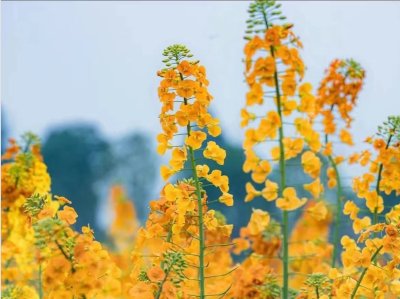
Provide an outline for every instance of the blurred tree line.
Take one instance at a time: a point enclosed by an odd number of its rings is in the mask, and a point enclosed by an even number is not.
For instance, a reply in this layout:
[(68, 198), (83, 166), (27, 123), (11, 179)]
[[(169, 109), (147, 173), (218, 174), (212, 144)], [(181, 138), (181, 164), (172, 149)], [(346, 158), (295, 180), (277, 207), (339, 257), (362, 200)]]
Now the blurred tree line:
[[(100, 205), (108, 198), (110, 186), (114, 183), (122, 184), (126, 189), (129, 196), (134, 202), (139, 219), (143, 222), (147, 217), (149, 201), (158, 198), (159, 191), (162, 186), (159, 171), (160, 163), (168, 163), (167, 159), (163, 160), (156, 152), (156, 143), (147, 133), (133, 132), (117, 140), (109, 140), (102, 135), (96, 125), (89, 123), (82, 123), (51, 129), (42, 141), (42, 153), (52, 179), (52, 194), (61, 195), (70, 199), (79, 216), (75, 225), (76, 229), (88, 224), (95, 229), (97, 239), (101, 240), (105, 238), (105, 232), (101, 228), (101, 222), (106, 222), (112, 216), (108, 209), (99, 209)], [(229, 177), (230, 192), (234, 197), (234, 206), (230, 207), (214, 202), (210, 208), (220, 211), (227, 217), (227, 223), (234, 224), (233, 237), (239, 236), (240, 228), (247, 225), (253, 208), (260, 208), (269, 211), (275, 219), (279, 220), (280, 214), (275, 207), (275, 202), (268, 202), (262, 198), (256, 198), (250, 203), (243, 202), (246, 195), (245, 184), (251, 181), (251, 175), (243, 172), (242, 168), (245, 158), (241, 144), (234, 144), (225, 139), (221, 135), (216, 138), (211, 138), (205, 142), (213, 140), (226, 150), (227, 154), (224, 165), (218, 167), (222, 172)], [(294, 184), (299, 196), (310, 196), (301, 186), (312, 181), (300, 168), (300, 156), (287, 162), (292, 165), (287, 172), (287, 180), (289, 184)], [(3, 108), (2, 110), (1, 126), (2, 152), (7, 143), (9, 129)], [(342, 215), (341, 224), (341, 234), (352, 234), (351, 224), (347, 216)], [(348, 185), (352, 183), (347, 179), (343, 193), (345, 199), (356, 200), (356, 196)], [(206, 190), (210, 201), (217, 199), (220, 195), (220, 190), (211, 187)], [(385, 203), (388, 207), (397, 204), (394, 194), (387, 196), (382, 193)], [(335, 203), (335, 191), (328, 190), (325, 195), (326, 199), (331, 203)], [(268, 178), (273, 181), (279, 182), (279, 171), (275, 168)], [(294, 225), (300, 213), (296, 212), (290, 215), (290, 226)], [(211, 170), (216, 168), (216, 163), (209, 160), (202, 160), (198, 163), (208, 164)], [(326, 173), (327, 163), (323, 158), (324, 167), (321, 171)], [(260, 190), (264, 187), (253, 183), (256, 188)]]

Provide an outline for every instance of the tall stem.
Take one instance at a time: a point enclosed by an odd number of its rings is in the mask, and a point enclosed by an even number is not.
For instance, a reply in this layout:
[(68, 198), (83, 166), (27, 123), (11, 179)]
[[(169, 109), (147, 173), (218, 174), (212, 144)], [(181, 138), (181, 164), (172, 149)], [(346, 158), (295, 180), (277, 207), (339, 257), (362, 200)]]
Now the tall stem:
[[(379, 195), (380, 189), (379, 191), (380, 183), (383, 169), (383, 165), (384, 164), (380, 163), (378, 172), (378, 176), (377, 180), (376, 189), (375, 188), (378, 197)], [(378, 209), (379, 208), (375, 207), (373, 217), (373, 223), (374, 225), (377, 224), (378, 220), (377, 221), (378, 215)], [(390, 145), (391, 139), (393, 135), (390, 134), (388, 138), (387, 143), (385, 149), (387, 150)], [(373, 262), (375, 266), (377, 263), (377, 261), (374, 257)], [(377, 232), (374, 232), (373, 235), (375, 239), (377, 236)]]
[[(172, 235), (172, 223), (168, 233), (167, 240), (166, 238), (167, 243), (170, 242)], [(161, 263), (161, 267), (160, 265), (161, 269), (165, 270), (164, 269), (165, 260), (164, 259)]]
[(165, 276), (161, 283), (159, 287), (159, 289), (156, 295), (155, 299), (159, 299), (162, 293), (162, 289), (164, 284), (165, 283), (170, 272), (174, 264), (174, 262), (171, 262), (171, 265), (170, 265), (165, 273)]
[(339, 172), (336, 164), (332, 156), (328, 156), (330, 162), (335, 172), (337, 183), (337, 192), (336, 207), (336, 211), (334, 229), (334, 238), (333, 242), (334, 244), (332, 262), (331, 267), (334, 268), (335, 266), (338, 254), (339, 246), (339, 226), (340, 222), (341, 206), (341, 196), (342, 198), (341, 191), (342, 193), (341, 182)]
[[(197, 175), (196, 166), (193, 148), (189, 146), (189, 153), (193, 176), (195, 183), (196, 193), (198, 204), (199, 228), (199, 282), (200, 294), (199, 299), (205, 299), (205, 284), (204, 263), (204, 251), (205, 247), (204, 242), (204, 238), (203, 215), (203, 206), (202, 201), (201, 190), (199, 180)], [(190, 136), (191, 129), (191, 125), (189, 120), (187, 127), (187, 136)], [(184, 100), (184, 104), (186, 105), (189, 103), (185, 97)], [(183, 80), (183, 75), (179, 72), (181, 80)]]
[[(341, 203), (342, 192), (340, 175), (338, 169), (337, 165), (331, 155), (329, 155), (328, 158), (335, 172), (336, 179), (337, 183), (337, 190), (336, 207), (335, 220), (334, 229), (333, 246), (334, 244), (332, 259), (331, 267), (334, 268), (336, 264), (337, 256), (338, 258), (339, 242), (339, 228), (341, 209)], [(329, 135), (325, 133), (325, 145), (329, 144), (328, 143)], [(333, 111), (334, 107), (333, 103), (330, 110)]]
[[(284, 136), (283, 127), (283, 122), (281, 106), (281, 97), (279, 85), (278, 74), (277, 70), (275, 70), (274, 75), (275, 88), (276, 92), (277, 104), (277, 110), (280, 117), (281, 122), (281, 126), (279, 128), (279, 141), (280, 153), (279, 164), (280, 166), (281, 194), (285, 188), (286, 183), (285, 168), (284, 148), (283, 141)], [(289, 298), (289, 266), (288, 262), (289, 258), (288, 234), (288, 211), (284, 210), (283, 213), (283, 298)], [(263, 11), (263, 16), (266, 28), (268, 29), (269, 27), (265, 11)], [(270, 49), (271, 55), (275, 62), (275, 51), (273, 46), (271, 44)]]

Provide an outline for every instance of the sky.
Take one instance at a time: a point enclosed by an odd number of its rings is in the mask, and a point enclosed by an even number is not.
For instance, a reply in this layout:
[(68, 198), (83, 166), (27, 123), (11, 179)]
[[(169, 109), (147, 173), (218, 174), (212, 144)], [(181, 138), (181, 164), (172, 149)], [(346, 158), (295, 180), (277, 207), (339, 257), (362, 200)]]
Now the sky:
[[(2, 57), (2, 105), (5, 110), (12, 136), (17, 136), (28, 130), (35, 132), (45, 137), (49, 129), (68, 123), (87, 121), (97, 124), (105, 135), (111, 138), (117, 138), (134, 130), (146, 131), (155, 139), (160, 130), (158, 118), (161, 105), (157, 96), (157, 89), (160, 79), (155, 73), (163, 67), (163, 48), (176, 43), (186, 45), (206, 69), (210, 82), (209, 91), (214, 96), (213, 111), (221, 121), (224, 137), (241, 144), (244, 134), (240, 126), (240, 110), (244, 105), (247, 88), (243, 80), (243, 55), (245, 23), (249, 1), (232, 1), (124, 2), (49, 2), (13, 2), (2, 2), (1, 28)], [(304, 81), (317, 86), (330, 62), (337, 58), (354, 58), (366, 69), (366, 84), (360, 95), (354, 115), (356, 119), (352, 128), (358, 142), (376, 131), (376, 127), (390, 115), (400, 112), (399, 86), (400, 80), (400, 40), (395, 33), (400, 26), (400, 2), (346, 1), (314, 2), (284, 1), (282, 7), (288, 21), (295, 24), (293, 30), (305, 45), (301, 55), (308, 69)]]

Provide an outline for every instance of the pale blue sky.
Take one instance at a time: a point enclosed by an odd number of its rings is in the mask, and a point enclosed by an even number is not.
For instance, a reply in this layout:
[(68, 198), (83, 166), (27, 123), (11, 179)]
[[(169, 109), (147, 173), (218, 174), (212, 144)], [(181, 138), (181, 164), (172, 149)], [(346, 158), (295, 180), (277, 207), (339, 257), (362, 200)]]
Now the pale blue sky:
[[(213, 110), (221, 120), (225, 136), (240, 143), (243, 135), (239, 125), (240, 110), (243, 105), (247, 88), (243, 81), (243, 38), (248, 2), (209, 1), (197, 2), (51, 2), (2, 2), (2, 102), (15, 137), (28, 129), (43, 135), (51, 126), (84, 120), (91, 121), (99, 125), (103, 133), (110, 137), (117, 137), (135, 129), (148, 132), (155, 137), (160, 130), (158, 120), (160, 105), (157, 95), (158, 78), (155, 72), (163, 67), (161, 54), (164, 48), (175, 43), (185, 44), (207, 69), (210, 85), (210, 92), (214, 95)], [(400, 25), (400, 2), (349, 2), (341, 1), (321, 2), (283, 1), (282, 9), (289, 21), (295, 24), (294, 30), (300, 37), (305, 47), (301, 54), (308, 68), (305, 80), (316, 86), (328, 65), (334, 58), (354, 58), (362, 64), (367, 72), (366, 84), (361, 94), (355, 114), (354, 131), (360, 140), (376, 131), (376, 127), (389, 115), (400, 113), (399, 87), (400, 83), (400, 40), (396, 34)]]

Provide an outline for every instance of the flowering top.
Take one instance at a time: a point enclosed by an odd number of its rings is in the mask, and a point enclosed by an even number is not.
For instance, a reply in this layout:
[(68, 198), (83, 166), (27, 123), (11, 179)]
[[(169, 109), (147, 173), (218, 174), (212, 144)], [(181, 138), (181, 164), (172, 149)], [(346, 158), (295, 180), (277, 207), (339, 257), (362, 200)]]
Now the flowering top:
[[(336, 60), (331, 63), (330, 67), (326, 71), (327, 75), (321, 82), (318, 92), (316, 105), (317, 113), (321, 113), (324, 118), (323, 122), (326, 134), (334, 134), (336, 131), (336, 126), (334, 122), (334, 117), (332, 112), (336, 107), (341, 117), (349, 128), (353, 119), (349, 114), (355, 105), (358, 94), (362, 88), (365, 72), (360, 65), (352, 59), (346, 60)], [(341, 136), (342, 141), (346, 142), (343, 137)], [(345, 133), (341, 133), (342, 136)]]
[[(215, 141), (210, 141), (204, 146), (207, 136), (218, 137), (221, 133), (218, 119), (213, 117), (208, 112), (208, 108), (213, 98), (209, 93), (207, 89), (209, 82), (206, 77), (205, 67), (198, 65), (199, 61), (182, 60), (183, 58), (192, 56), (186, 47), (178, 45), (167, 47), (163, 54), (169, 57), (165, 60), (167, 68), (157, 73), (163, 78), (158, 89), (159, 99), (163, 104), (161, 109), (160, 120), (163, 132), (156, 137), (159, 142), (158, 153), (164, 155), (167, 149), (172, 150), (172, 157), (169, 163), (170, 167), (166, 166), (161, 166), (161, 175), (165, 181), (178, 172), (183, 170), (191, 151), (202, 150), (204, 158), (216, 161), (219, 165), (223, 165), (226, 155), (226, 151), (217, 145)], [(207, 165), (195, 165), (198, 177), (203, 178), (220, 189), (223, 195), (219, 200), (229, 205), (233, 204), (232, 197), (229, 193), (228, 177), (221, 174), (220, 170), (215, 170), (210, 173)], [(180, 135), (186, 135), (184, 146), (174, 146), (171, 142), (174, 137)], [(181, 134), (179, 128), (184, 128)], [(178, 107), (174, 104), (179, 103)]]
[[(246, 127), (254, 123), (259, 126), (247, 129), (243, 146), (245, 150), (246, 160), (242, 170), (252, 173), (253, 182), (266, 184), (266, 188), (261, 191), (256, 191), (249, 182), (246, 188), (248, 192), (247, 201), (257, 196), (263, 196), (268, 200), (278, 199), (277, 187), (271, 187), (276, 183), (266, 180), (272, 169), (271, 161), (280, 161), (281, 157), (285, 160), (294, 158), (301, 154), (306, 144), (312, 150), (302, 155), (302, 165), (305, 172), (315, 179), (319, 174), (321, 163), (319, 159), (315, 154), (322, 148), (319, 135), (313, 128), (311, 120), (306, 115), (315, 115), (315, 98), (312, 94), (312, 87), (308, 82), (298, 85), (297, 81), (303, 78), (305, 67), (298, 50), (302, 45), (291, 29), (292, 25), (276, 25), (271, 22), (278, 19), (284, 19), (276, 9), (280, 7), (280, 3), (276, 5), (274, 1), (257, 1), (249, 6), (252, 19), (248, 21), (251, 29), (246, 33), (255, 33), (255, 37), (246, 37), (250, 40), (246, 45), (244, 51), (246, 58), (246, 79), (250, 89), (246, 97), (246, 107), (241, 112), (242, 119), (241, 126)], [(298, 199), (290, 188), (284, 193), (294, 195), (289, 197), (283, 195), (276, 204), (283, 210), (290, 210), (300, 207), (305, 203), (305, 199)], [(294, 125), (299, 136), (294, 138), (283, 136), (283, 118), (291, 116), (296, 111), (306, 113), (305, 117), (299, 117), (295, 119)], [(280, 146), (273, 147), (270, 154), (272, 159), (263, 159), (257, 156), (254, 147), (279, 138)], [(264, 115), (257, 115), (250, 110), (259, 111), (260, 109), (254, 106), (267, 106), (276, 106)], [(313, 194), (320, 194), (313, 188)], [(281, 183), (281, 187), (285, 188), (284, 183)], [(261, 24), (265, 29), (260, 29)], [(312, 190), (306, 186), (306, 190)]]
[[(163, 132), (158, 135), (158, 153), (164, 155), (167, 150), (173, 151), (168, 166), (161, 166), (161, 175), (165, 182), (177, 172), (190, 169), (193, 178), (178, 180), (175, 184), (167, 183), (160, 194), (160, 200), (149, 203), (151, 211), (145, 228), (140, 228), (135, 249), (132, 255), (132, 260), (136, 264), (141, 256), (140, 252), (147, 247), (153, 253), (149, 256), (154, 266), (146, 271), (136, 266), (131, 275), (134, 283), (128, 294), (135, 298), (187, 298), (198, 297), (203, 299), (207, 296), (206, 289), (213, 285), (213, 280), (206, 280), (206, 274), (210, 273), (206, 268), (205, 262), (213, 262), (212, 254), (217, 248), (225, 245), (206, 242), (206, 236), (214, 236), (217, 232), (222, 233), (226, 240), (232, 232), (232, 225), (226, 225), (224, 221), (219, 221), (215, 210), (209, 209), (209, 204), (215, 201), (208, 201), (205, 188), (211, 186), (219, 188), (222, 194), (217, 201), (229, 206), (233, 206), (233, 197), (229, 192), (229, 179), (218, 170), (211, 171), (207, 165), (197, 165), (196, 161), (202, 158), (214, 160), (220, 165), (224, 164), (226, 152), (212, 140), (203, 145), (209, 135), (215, 137), (221, 134), (218, 119), (212, 117), (207, 110), (213, 98), (206, 89), (209, 84), (204, 67), (198, 65), (199, 61), (182, 60), (193, 56), (185, 46), (175, 45), (167, 48), (164, 52), (166, 68), (157, 73), (163, 78), (158, 89), (158, 94), (162, 105), (160, 119)], [(171, 140), (180, 135), (185, 135), (184, 145), (173, 145)], [(228, 290), (224, 284), (212, 288), (224, 295)], [(219, 277), (226, 276), (232, 271), (218, 274)], [(202, 157), (194, 156), (202, 150)], [(229, 258), (225, 267), (229, 267)], [(185, 168), (185, 164), (189, 164), (189, 168)], [(174, 103), (180, 103), (178, 107)]]

